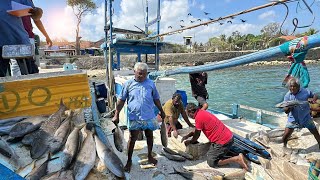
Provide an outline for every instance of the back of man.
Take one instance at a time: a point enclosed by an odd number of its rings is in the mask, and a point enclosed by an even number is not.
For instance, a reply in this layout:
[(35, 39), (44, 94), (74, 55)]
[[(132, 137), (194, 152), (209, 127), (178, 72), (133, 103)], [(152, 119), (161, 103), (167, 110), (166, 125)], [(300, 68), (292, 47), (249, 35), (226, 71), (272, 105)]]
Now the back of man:
[(212, 114), (204, 110), (199, 109), (195, 116), (195, 126), (197, 130), (201, 130), (206, 136), (210, 141), (210, 142), (218, 144), (223, 145), (227, 143), (231, 140), (233, 136), (231, 131), (215, 116)]

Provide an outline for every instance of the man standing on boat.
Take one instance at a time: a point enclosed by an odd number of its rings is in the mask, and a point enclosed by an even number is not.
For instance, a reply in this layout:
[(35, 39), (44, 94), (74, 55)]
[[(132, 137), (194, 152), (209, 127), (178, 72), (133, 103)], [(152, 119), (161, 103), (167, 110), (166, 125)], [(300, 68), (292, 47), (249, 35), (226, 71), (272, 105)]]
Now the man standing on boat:
[[(205, 101), (207, 100), (209, 96), (207, 90), (205, 86), (207, 84), (207, 80), (208, 76), (206, 72), (202, 72), (200, 73), (195, 73), (189, 74), (190, 84), (191, 82), (192, 95), (198, 102), (201, 107), (201, 109), (206, 110), (208, 107), (208, 103)], [(195, 66), (202, 65), (204, 65), (204, 63), (200, 61), (195, 63)]]
[[(310, 107), (308, 103), (304, 104), (294, 106), (286, 107), (285, 106), (284, 110), (288, 115), (288, 121), (286, 125), (284, 134), (282, 139), (285, 147), (287, 146), (287, 142), (289, 137), (290, 137), (293, 132), (295, 128), (308, 128), (308, 129), (314, 136), (318, 143), (320, 149), (320, 136), (318, 131), (311, 117), (310, 112)], [(295, 78), (291, 78), (288, 83), (288, 86), (289, 90), (284, 97), (284, 101), (308, 101), (308, 98), (312, 98), (311, 102), (315, 103), (317, 100), (317, 95), (310, 91), (304, 88), (300, 88), (300, 84), (299, 80)]]
[(127, 81), (124, 85), (120, 94), (118, 98), (115, 115), (112, 121), (117, 125), (119, 122), (119, 114), (124, 105), (124, 104), (127, 99), (128, 119), (127, 125), (130, 132), (130, 135), (128, 143), (128, 158), (126, 166), (123, 169), (129, 173), (132, 165), (132, 157), (134, 146), (140, 132), (144, 130), (147, 141), (148, 151), (148, 159), (149, 163), (156, 165), (158, 161), (152, 156), (153, 140), (153, 131), (159, 128), (159, 125), (154, 112), (154, 104), (159, 109), (161, 118), (165, 118), (165, 114), (162, 108), (160, 101), (160, 97), (155, 85), (153, 81), (147, 78), (147, 73), (148, 67), (146, 63), (137, 62), (134, 67), (134, 78)]
[[(190, 122), (188, 117), (183, 106), (182, 99), (181, 95), (178, 93), (174, 93), (172, 97), (172, 99), (170, 99), (164, 104), (163, 109), (165, 113), (166, 117), (165, 117), (164, 121), (167, 125), (167, 129), (168, 137), (171, 137), (171, 132), (173, 132), (173, 136), (177, 139), (178, 135), (177, 129), (182, 129), (182, 126), (178, 120), (178, 119), (180, 115), (181, 114), (186, 123), (190, 126), (188, 127), (194, 127)], [(162, 118), (161, 121), (162, 123)]]
[[(211, 144), (210, 148), (207, 154), (207, 162), (210, 167), (222, 166), (231, 163), (236, 163), (240, 165), (243, 169), (248, 170), (248, 166), (246, 161), (242, 153), (237, 156), (229, 158), (225, 158), (226, 153), (228, 152), (231, 147), (233, 143), (233, 135), (231, 131), (215, 116), (207, 111), (203, 110), (198, 107), (193, 103), (189, 103), (186, 108), (187, 113), (189, 117), (195, 119), (195, 131), (190, 133), (183, 137), (181, 141), (185, 141), (184, 144), (187, 145), (196, 143), (202, 131), (209, 140), (210, 140)], [(191, 137), (191, 140), (185, 140)]]

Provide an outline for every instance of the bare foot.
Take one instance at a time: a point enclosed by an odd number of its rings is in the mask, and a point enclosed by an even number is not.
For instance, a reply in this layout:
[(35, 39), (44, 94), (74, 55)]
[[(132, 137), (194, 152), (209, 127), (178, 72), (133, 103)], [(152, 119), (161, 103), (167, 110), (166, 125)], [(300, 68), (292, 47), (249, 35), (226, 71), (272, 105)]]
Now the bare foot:
[(129, 160), (124, 168), (125, 173), (126, 172), (130, 172), (132, 164), (131, 160), (130, 162)]
[(154, 165), (156, 165), (158, 161), (154, 158), (151, 156), (152, 157), (148, 157), (148, 162)]
[(241, 167), (247, 171), (248, 171), (248, 167), (247, 162), (245, 158), (241, 152), (239, 155), (239, 157), (238, 162)]

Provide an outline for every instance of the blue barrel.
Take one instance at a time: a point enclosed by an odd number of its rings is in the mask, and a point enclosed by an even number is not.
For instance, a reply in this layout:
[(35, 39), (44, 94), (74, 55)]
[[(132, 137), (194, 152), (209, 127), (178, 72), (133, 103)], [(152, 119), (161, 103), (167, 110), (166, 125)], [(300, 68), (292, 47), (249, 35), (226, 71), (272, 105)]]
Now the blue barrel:
[(104, 99), (103, 98), (99, 98), (96, 102), (97, 107), (99, 112), (101, 113), (105, 113), (106, 111), (106, 103)]
[(187, 96), (186, 91), (180, 90), (178, 90), (175, 92), (180, 94), (182, 98), (183, 106), (186, 107), (187, 105)]
[(107, 98), (107, 89), (104, 83), (100, 84), (98, 84), (96, 85), (96, 89), (99, 93), (98, 94), (98, 99), (100, 97)]

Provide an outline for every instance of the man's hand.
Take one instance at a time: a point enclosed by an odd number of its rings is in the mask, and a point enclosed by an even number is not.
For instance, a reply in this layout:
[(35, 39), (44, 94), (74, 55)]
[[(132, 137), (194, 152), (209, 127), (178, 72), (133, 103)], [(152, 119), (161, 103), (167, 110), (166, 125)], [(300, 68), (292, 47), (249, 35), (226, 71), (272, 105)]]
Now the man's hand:
[(46, 41), (48, 46), (51, 47), (53, 43), (52, 44), (52, 40), (48, 37), (46, 37)]
[(185, 146), (188, 146), (191, 142), (191, 140), (187, 140), (184, 142)]
[(112, 119), (112, 122), (117, 126), (119, 122), (119, 116), (115, 115)]
[(160, 111), (160, 115), (162, 119), (163, 120), (164, 120), (166, 116), (164, 112), (165, 111)]
[(286, 107), (284, 108), (283, 109), (286, 114), (287, 114), (291, 112), (293, 108), (294, 107)]
[(186, 136), (184, 136), (183, 138), (182, 136), (181, 143), (187, 139), (189, 138)]

